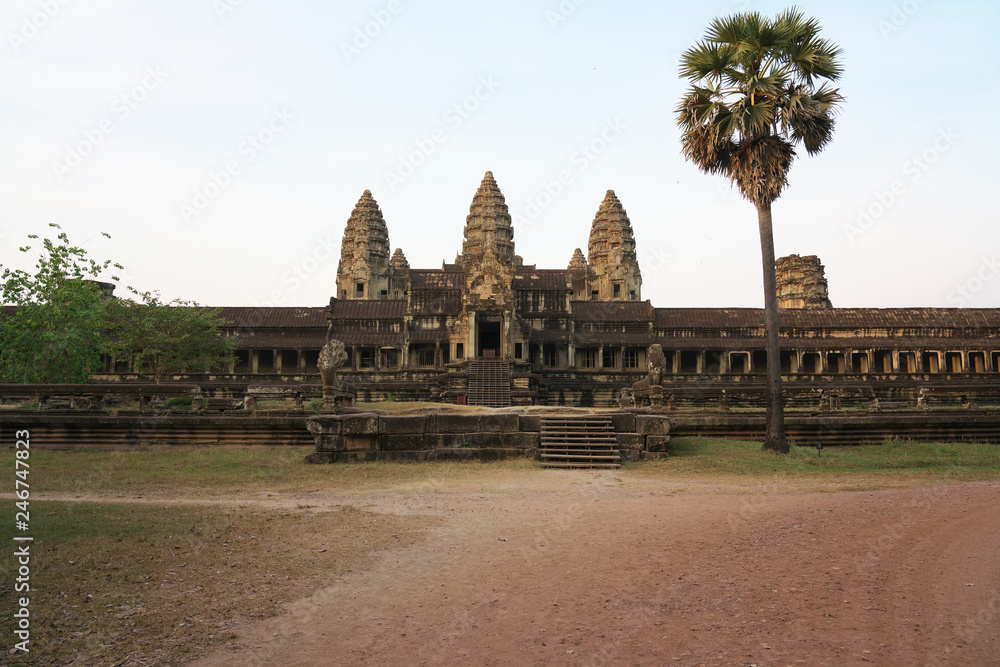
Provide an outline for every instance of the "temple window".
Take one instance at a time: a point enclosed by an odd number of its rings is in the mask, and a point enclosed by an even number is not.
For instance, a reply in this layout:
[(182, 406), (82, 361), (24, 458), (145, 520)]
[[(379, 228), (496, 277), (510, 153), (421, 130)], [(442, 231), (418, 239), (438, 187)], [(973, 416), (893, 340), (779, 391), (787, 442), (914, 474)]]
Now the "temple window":
[(938, 352), (924, 352), (922, 356), (923, 366), (924, 373), (940, 373), (940, 358)]
[(432, 347), (423, 347), (418, 350), (418, 365), (424, 367), (431, 367), (435, 366), (435, 349)]
[(639, 349), (626, 349), (624, 352), (623, 362), (626, 369), (639, 368)]
[(980, 352), (969, 352), (969, 368), (970, 372), (982, 373), (986, 371), (984, 353)]
[(730, 353), (730, 372), (737, 374), (745, 374), (749, 372), (749, 355), (746, 353), (738, 352)]
[(959, 373), (963, 372), (962, 354), (958, 352), (948, 352), (946, 355), (946, 371), (952, 373)]
[(357, 282), (356, 285), (356, 297), (364, 297), (364, 286), (365, 286), (363, 282)]
[(827, 360), (829, 371), (833, 373), (844, 373), (846, 370), (846, 361), (843, 353), (833, 352), (835, 353), (828, 353)]

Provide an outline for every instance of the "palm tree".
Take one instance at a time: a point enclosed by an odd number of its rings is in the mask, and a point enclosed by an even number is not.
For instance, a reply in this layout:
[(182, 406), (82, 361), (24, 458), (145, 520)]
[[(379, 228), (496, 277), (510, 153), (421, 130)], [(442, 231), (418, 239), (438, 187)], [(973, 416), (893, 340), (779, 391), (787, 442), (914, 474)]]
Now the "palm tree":
[(819, 153), (832, 139), (835, 114), (843, 97), (827, 83), (838, 79), (842, 71), (838, 58), (842, 51), (837, 45), (820, 37), (818, 21), (804, 17), (800, 10), (792, 7), (771, 20), (757, 12), (738, 14), (714, 20), (705, 38), (683, 54), (679, 73), (692, 84), (677, 108), (677, 121), (682, 131), (682, 154), (704, 172), (727, 176), (757, 209), (763, 262), (767, 359), (767, 424), (764, 449), (788, 453), (784, 429), (776, 285), (771, 206), (788, 183), (787, 175), (795, 154), (795, 145), (802, 143), (809, 154)]

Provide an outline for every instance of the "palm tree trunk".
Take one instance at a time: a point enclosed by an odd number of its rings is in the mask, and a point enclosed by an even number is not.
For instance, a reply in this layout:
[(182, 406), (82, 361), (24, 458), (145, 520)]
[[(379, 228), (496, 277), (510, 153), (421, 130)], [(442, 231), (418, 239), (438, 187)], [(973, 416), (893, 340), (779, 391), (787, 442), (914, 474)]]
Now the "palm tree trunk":
[(778, 307), (771, 209), (770, 204), (757, 206), (758, 212), (762, 257), (765, 298), (765, 327), (767, 358), (766, 403), (766, 430), (763, 449), (788, 454), (789, 448), (785, 435), (781, 378), (781, 364), (779, 334)]

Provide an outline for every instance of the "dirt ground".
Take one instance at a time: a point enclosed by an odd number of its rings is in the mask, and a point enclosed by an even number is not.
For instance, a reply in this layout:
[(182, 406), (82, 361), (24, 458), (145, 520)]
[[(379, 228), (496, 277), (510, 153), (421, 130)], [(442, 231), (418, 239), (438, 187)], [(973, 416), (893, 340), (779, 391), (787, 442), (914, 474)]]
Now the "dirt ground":
[[(1000, 482), (986, 482), (858, 492), (792, 493), (781, 482), (736, 492), (705, 485), (622, 479), (615, 471), (549, 471), (541, 483), (455, 492), (430, 487), (409, 493), (350, 498), (351, 504), (370, 511), (443, 516), (425, 541), (385, 553), (371, 570), (343, 574), (318, 593), (289, 605), (282, 615), (242, 629), (233, 643), (194, 663), (198, 667), (258, 665), (524, 665), (1000, 665)], [(295, 562), (279, 565), (294, 573)]]

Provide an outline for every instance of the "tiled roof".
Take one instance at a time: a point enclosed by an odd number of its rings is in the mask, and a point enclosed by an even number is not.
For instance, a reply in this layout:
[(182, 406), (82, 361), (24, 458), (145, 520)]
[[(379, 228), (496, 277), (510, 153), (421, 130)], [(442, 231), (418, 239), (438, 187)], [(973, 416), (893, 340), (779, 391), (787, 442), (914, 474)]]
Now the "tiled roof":
[[(782, 309), (778, 315), (781, 328), (822, 328), (853, 329), (879, 327), (905, 328), (1000, 327), (1000, 309), (963, 309), (907, 308), (882, 309), (870, 308), (836, 308), (832, 309)], [(742, 308), (656, 308), (654, 322), (654, 328), (734, 328), (763, 327), (764, 309)]]
[(514, 273), (512, 284), (513, 289), (532, 290), (570, 290), (568, 270), (535, 270), (529, 271), (519, 270)]
[(573, 317), (578, 321), (615, 322), (631, 322), (642, 321), (647, 322), (653, 318), (653, 309), (649, 301), (573, 301), (571, 304)]
[(411, 290), (450, 289), (463, 289), (465, 286), (465, 274), (460, 270), (410, 270), (411, 283)]
[(332, 306), (331, 314), (334, 319), (365, 320), (384, 320), (401, 319), (407, 314), (407, 302), (403, 300), (337, 300)]
[(219, 307), (221, 317), (235, 327), (321, 327), (325, 329), (327, 325), (324, 308), (320, 307)]

